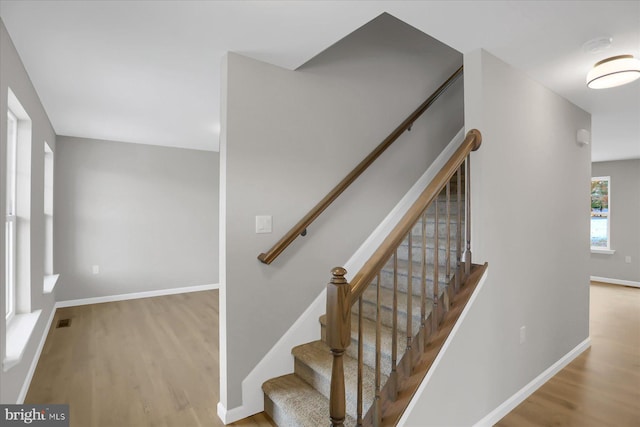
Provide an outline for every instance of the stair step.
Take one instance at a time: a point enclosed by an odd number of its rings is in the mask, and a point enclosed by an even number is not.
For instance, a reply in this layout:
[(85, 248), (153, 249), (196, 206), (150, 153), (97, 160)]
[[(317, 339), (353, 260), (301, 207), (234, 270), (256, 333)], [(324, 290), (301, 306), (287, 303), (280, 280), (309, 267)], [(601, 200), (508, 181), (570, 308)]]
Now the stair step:
[[(328, 346), (323, 341), (315, 341), (293, 348), (292, 353), (295, 358), (295, 373), (324, 396), (328, 399), (330, 395), (330, 387), (333, 357)], [(345, 376), (345, 387), (347, 412), (352, 418), (357, 418), (357, 371), (358, 367), (357, 360), (345, 354), (343, 361)], [(367, 413), (375, 398), (375, 369), (363, 364), (363, 416)], [(389, 377), (381, 374), (381, 384), (384, 385)]]
[[(398, 259), (398, 269), (397, 273), (398, 279), (398, 290), (406, 293), (408, 289), (408, 261)], [(416, 296), (421, 296), (422, 270), (421, 262), (412, 262), (412, 294)], [(382, 288), (393, 289), (394, 274), (393, 267), (388, 264), (380, 273)], [(438, 280), (440, 291), (448, 285), (445, 265), (439, 263)], [(427, 296), (433, 295), (433, 266), (428, 264), (426, 278)], [(451, 259), (451, 277), (453, 277), (455, 270), (455, 260)], [(375, 278), (373, 283), (376, 283)]]
[[(423, 257), (422, 250), (422, 243), (420, 237), (420, 241), (416, 242), (415, 239), (412, 243), (412, 250), (411, 257), (414, 262), (420, 263)], [(443, 268), (446, 264), (446, 239), (441, 239), (438, 252), (438, 264)], [(408, 246), (408, 242), (404, 241), (398, 248), (397, 253), (398, 259), (406, 261), (409, 259)], [(427, 243), (427, 265), (431, 267), (434, 265), (434, 246), (432, 241)], [(457, 251), (455, 243), (452, 240), (449, 252), (449, 258), (453, 265), (454, 260), (457, 258)], [(387, 267), (392, 267), (392, 259), (387, 265)]]
[[(427, 212), (427, 216), (426, 219), (427, 223), (427, 227), (433, 228), (435, 221), (435, 217), (434, 213)], [(422, 226), (422, 217), (412, 228), (412, 232), (415, 236), (415, 234), (420, 234)], [(449, 223), (451, 228), (456, 229), (455, 225), (457, 224), (457, 216), (452, 212), (449, 218)], [(446, 215), (442, 214), (438, 216), (438, 223), (441, 227), (446, 226), (447, 222)], [(463, 226), (462, 228), (464, 231), (464, 214), (461, 222)]]
[[(459, 205), (461, 212), (464, 208), (465, 204), (465, 198), (463, 193), (461, 200), (461, 202), (458, 206), (457, 196), (455, 192), (452, 192), (450, 202), (450, 211), (451, 215), (454, 215)], [(438, 212), (442, 215), (446, 215), (446, 197), (444, 191), (438, 200)], [(435, 203), (432, 203), (427, 209), (427, 214), (435, 214)]]
[[(328, 399), (295, 374), (290, 374), (269, 380), (263, 384), (262, 388), (265, 395), (265, 411), (279, 427), (315, 427), (329, 425), (329, 403)], [(348, 415), (345, 420), (344, 425), (350, 427), (356, 427), (356, 421)]]
[[(381, 287), (380, 291), (381, 301), (381, 321), (383, 325), (390, 327), (393, 325), (393, 289)], [(377, 293), (376, 284), (372, 282), (363, 293), (363, 316), (375, 322), (377, 304), (376, 299)], [(407, 321), (407, 293), (399, 291), (397, 301), (398, 323), (398, 330), (402, 331), (406, 331)], [(414, 332), (418, 330), (420, 326), (421, 308), (421, 296), (413, 295), (411, 299), (412, 303), (412, 331)], [(427, 299), (425, 305), (427, 318), (431, 310), (432, 301)], [(356, 303), (352, 309), (354, 313), (358, 313), (358, 304)]]
[[(363, 363), (375, 369), (376, 329), (376, 322), (363, 317)], [(392, 370), (392, 328), (385, 325), (381, 325), (381, 373), (389, 377)], [(358, 347), (358, 316), (352, 313), (351, 320), (351, 344), (347, 347), (346, 354), (352, 358), (357, 359)], [(407, 342), (402, 331), (398, 330), (397, 343), (397, 361), (399, 361), (404, 354)], [(320, 317), (322, 341), (326, 343), (326, 314)], [(414, 336), (418, 331), (413, 331)]]

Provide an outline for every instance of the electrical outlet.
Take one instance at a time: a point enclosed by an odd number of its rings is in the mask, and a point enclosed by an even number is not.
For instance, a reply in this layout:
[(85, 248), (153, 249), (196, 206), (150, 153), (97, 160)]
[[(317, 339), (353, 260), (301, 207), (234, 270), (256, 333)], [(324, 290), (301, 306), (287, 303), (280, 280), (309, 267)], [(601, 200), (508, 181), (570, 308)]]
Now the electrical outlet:
[(631, 256), (625, 256), (625, 263), (630, 264), (631, 262)]
[(520, 344), (522, 344), (526, 342), (526, 326), (521, 326), (520, 331)]
[(99, 265), (93, 265), (92, 268), (92, 274), (96, 275), (99, 274)]

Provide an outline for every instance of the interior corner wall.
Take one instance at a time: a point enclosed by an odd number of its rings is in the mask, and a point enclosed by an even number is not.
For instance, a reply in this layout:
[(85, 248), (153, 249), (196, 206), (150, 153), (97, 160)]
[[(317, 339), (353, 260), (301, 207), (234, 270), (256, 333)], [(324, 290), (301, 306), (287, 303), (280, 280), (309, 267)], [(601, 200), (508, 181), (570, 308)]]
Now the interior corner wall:
[[(482, 147), (471, 155), (472, 235), (473, 262), (489, 262), (489, 271), (485, 284), (422, 394), (417, 395), (414, 408), (407, 418), (405, 426), (473, 426), (589, 337), (589, 224), (590, 152), (588, 147), (580, 147), (574, 142), (577, 129), (590, 129), (590, 115), (485, 51), (475, 51), (465, 56), (465, 127), (479, 129), (483, 136)], [(526, 326), (526, 341), (520, 345), (520, 329)]]
[[(6, 212), (6, 168), (7, 128), (8, 88), (13, 92), (31, 119), (31, 155), (30, 248), (30, 309), (42, 311), (20, 363), (5, 372), (0, 369), (0, 403), (16, 403), (20, 396), (21, 390), (28, 376), (40, 340), (47, 328), (47, 322), (54, 308), (54, 294), (43, 294), (45, 232), (44, 201), (44, 141), (48, 142), (52, 150), (56, 153), (56, 138), (53, 128), (18, 54), (2, 21), (0, 19), (0, 157), (3, 163), (0, 168), (0, 212)], [(0, 307), (5, 307), (4, 279), (5, 275), (5, 227), (1, 226), (0, 235), (3, 254), (0, 258), (0, 275), (3, 285), (0, 295)], [(6, 332), (5, 315), (0, 317), (0, 357), (4, 359), (6, 352)]]
[[(59, 136), (55, 169), (56, 213), (54, 217), (56, 262), (60, 276), (56, 300), (64, 301), (161, 290), (218, 283), (218, 206), (219, 154), (214, 152)], [(93, 274), (93, 265), (98, 266), (98, 274)]]
[[(610, 198), (611, 202), (610, 227), (610, 244), (615, 253), (610, 255), (606, 254), (592, 253), (590, 261), (590, 275), (596, 277), (640, 283), (640, 159), (599, 162), (592, 163), (592, 177), (611, 176)], [(630, 263), (625, 262), (625, 257), (630, 257)]]
[[(297, 238), (271, 265), (263, 265), (255, 258), (268, 249), (304, 215), (461, 65), (462, 54), (432, 39), (423, 42), (426, 35), (387, 15), (366, 31), (340, 42), (296, 71), (287, 70), (232, 53), (227, 56), (223, 133), (225, 140), (221, 142), (226, 179), (225, 200), (220, 203), (226, 210), (226, 242), (221, 269), (221, 296), (225, 295), (226, 302), (221, 301), (221, 325), (226, 325), (226, 331), (221, 331), (221, 385), (221, 403), (229, 411), (242, 405), (242, 381), (326, 286), (331, 268), (345, 263), (463, 126), (463, 88), (461, 79), (407, 132), (385, 153), (309, 227), (306, 237)], [(255, 215), (272, 215), (273, 233), (255, 234)]]

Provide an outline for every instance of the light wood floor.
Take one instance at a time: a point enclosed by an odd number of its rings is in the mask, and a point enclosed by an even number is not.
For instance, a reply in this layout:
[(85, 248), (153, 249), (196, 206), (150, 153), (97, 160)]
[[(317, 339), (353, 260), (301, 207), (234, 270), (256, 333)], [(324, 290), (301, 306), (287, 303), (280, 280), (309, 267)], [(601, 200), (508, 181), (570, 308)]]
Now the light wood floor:
[[(26, 398), (25, 403), (66, 403), (70, 405), (70, 426), (75, 427), (130, 427), (159, 426), (174, 427), (223, 426), (216, 414), (216, 407), (219, 397), (218, 291), (201, 292), (65, 308), (58, 309)], [(271, 423), (263, 413), (233, 425), (248, 427), (272, 427)], [(67, 328), (55, 328), (59, 319), (71, 318), (71, 326)]]
[[(71, 427), (133, 427), (156, 426), (177, 427), (222, 426), (216, 414), (216, 405), (219, 399), (218, 344), (218, 290), (194, 293), (58, 309), (30, 388), (25, 403), (69, 403)], [(610, 426), (623, 427), (640, 426), (640, 289), (594, 283), (591, 287), (591, 347), (498, 423), (498, 427), (566, 426)], [(234, 424), (245, 427), (271, 427), (272, 423), (263, 413)], [(57, 320), (64, 318), (72, 318), (71, 327), (56, 329)]]
[(619, 427), (640, 427), (640, 289), (597, 283), (591, 284), (590, 325), (591, 347), (545, 384), (496, 425), (502, 427), (563, 426), (590, 427), (612, 426)]

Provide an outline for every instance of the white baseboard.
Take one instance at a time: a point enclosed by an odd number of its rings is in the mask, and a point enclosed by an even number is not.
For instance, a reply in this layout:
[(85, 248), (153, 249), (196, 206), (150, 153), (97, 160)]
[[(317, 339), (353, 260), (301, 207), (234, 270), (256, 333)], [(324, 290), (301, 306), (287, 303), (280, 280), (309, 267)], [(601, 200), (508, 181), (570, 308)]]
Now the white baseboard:
[(500, 405), (486, 416), (476, 423), (473, 427), (491, 427), (514, 409), (528, 397), (551, 378), (582, 353), (590, 347), (591, 343), (589, 336), (582, 342), (542, 373)]
[(17, 399), (17, 404), (23, 404), (30, 386), (35, 371), (49, 331), (56, 311), (55, 304), (52, 309), (43, 333), (28, 371), (24, 382)]
[(209, 284), (207, 285), (200, 285), (194, 286), (173, 288), (150, 291), (122, 294), (105, 296), (71, 300), (59, 301), (56, 304), (56, 308), (68, 307), (92, 304), (127, 300), (169, 295), (219, 289), (219, 284)]
[(594, 281), (608, 283), (613, 284), (633, 287), (640, 288), (640, 282), (638, 281), (634, 281), (617, 279), (594, 276), (591, 276), (589, 280)]
[(248, 409), (242, 406), (228, 410), (226, 408), (222, 403), (223, 402), (218, 402), (217, 407), (217, 414), (224, 424), (226, 425), (247, 417), (253, 415), (253, 413), (248, 415), (243, 415), (249, 412)]

